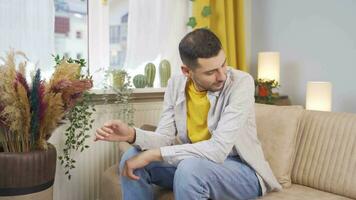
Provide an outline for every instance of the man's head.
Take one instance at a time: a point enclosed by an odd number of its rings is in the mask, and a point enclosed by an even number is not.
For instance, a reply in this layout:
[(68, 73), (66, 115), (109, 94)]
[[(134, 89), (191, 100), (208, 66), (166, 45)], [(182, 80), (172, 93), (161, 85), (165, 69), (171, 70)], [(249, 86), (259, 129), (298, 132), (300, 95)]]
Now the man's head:
[(179, 50), (183, 65), (181, 68), (184, 75), (192, 80), (196, 88), (200, 91), (213, 91), (213, 92), (221, 90), (225, 82), (226, 78), (226, 58), (220, 41), (214, 33), (207, 29), (196, 29), (185, 36), (181, 41), (179, 45)]

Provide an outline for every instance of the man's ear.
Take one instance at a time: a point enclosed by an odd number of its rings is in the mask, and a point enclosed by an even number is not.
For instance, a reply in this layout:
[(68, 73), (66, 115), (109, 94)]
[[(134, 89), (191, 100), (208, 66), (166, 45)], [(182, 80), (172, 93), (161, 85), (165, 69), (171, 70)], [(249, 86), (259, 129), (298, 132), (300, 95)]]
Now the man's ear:
[(190, 78), (191, 75), (190, 68), (185, 65), (182, 65), (181, 68), (182, 73), (188, 78)]

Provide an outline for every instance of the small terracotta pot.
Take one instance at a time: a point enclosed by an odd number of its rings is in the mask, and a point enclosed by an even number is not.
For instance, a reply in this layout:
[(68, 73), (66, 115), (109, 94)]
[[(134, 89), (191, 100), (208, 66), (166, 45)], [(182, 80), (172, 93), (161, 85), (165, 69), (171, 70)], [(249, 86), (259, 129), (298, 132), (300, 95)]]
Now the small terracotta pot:
[(269, 91), (267, 87), (262, 85), (261, 85), (259, 86), (258, 87), (258, 96), (263, 97), (265, 97), (269, 95)]
[(14, 196), (30, 194), (39, 192), (45, 190), (53, 186), (54, 181), (56, 166), (56, 162), (57, 156), (55, 147), (49, 143), (48, 150), (37, 150), (29, 152), (23, 153), (0, 153), (0, 196)]

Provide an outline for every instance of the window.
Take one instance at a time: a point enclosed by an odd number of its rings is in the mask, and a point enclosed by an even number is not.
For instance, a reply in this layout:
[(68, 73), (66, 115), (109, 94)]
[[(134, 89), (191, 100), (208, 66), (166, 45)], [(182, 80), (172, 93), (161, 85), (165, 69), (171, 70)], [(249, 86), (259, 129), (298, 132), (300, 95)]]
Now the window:
[(82, 54), (81, 53), (77, 53), (76, 55), (76, 59), (81, 59), (82, 58)]
[(0, 29), (1, 33), (0, 42), (0, 55), (12, 48), (25, 52), (34, 67), (36, 62), (42, 70), (43, 77), (47, 79), (52, 75), (54, 62), (51, 54), (76, 58), (85, 58), (88, 62), (90, 72), (93, 77), (95, 89), (103, 88), (105, 77), (104, 71), (108, 69), (125, 69), (133, 77), (138, 74), (143, 74), (145, 65), (149, 62), (153, 62), (156, 66), (155, 88), (159, 86), (158, 64), (163, 59), (168, 59), (172, 66), (172, 73), (179, 71), (180, 60), (177, 46), (180, 39), (187, 31), (186, 23), (188, 16), (188, 1), (144, 0), (114, 0), (108, 1), (100, 0), (96, 1), (78, 0), (51, 0), (41, 4), (23, 3), (37, 0), (18, 0), (0, 4)]
[[(26, 71), (28, 72), (27, 77), (37, 67), (41, 69), (42, 78), (49, 79), (54, 70), (54, 59), (51, 54), (58, 54), (61, 56), (75, 56), (79, 53), (83, 58), (87, 59), (88, 46), (87, 29), (87, 1), (77, 0), (56, 0), (44, 1), (38, 4), (36, 0), (20, 0), (16, 1), (1, 1), (0, 6), (0, 30), (1, 34), (0, 41), (0, 55), (2, 56), (12, 48), (16, 51), (23, 51), (29, 59), (29, 64)], [(76, 39), (79, 35), (82, 39), (80, 40)]]
[(88, 40), (87, 27), (88, 11), (87, 0), (54, 0), (55, 12), (55, 32), (54, 36), (55, 44), (55, 53), (61, 55), (59, 56), (71, 57), (74, 59), (84, 58), (84, 59), (88, 60)]
[(120, 0), (121, 1), (116, 0), (110, 1), (109, 6), (109, 26), (110, 50), (109, 48), (110, 56), (110, 69), (119, 69), (124, 68), (125, 57), (126, 55), (127, 38), (128, 16), (128, 0), (124, 1)]
[(82, 38), (82, 34), (81, 31), (77, 31), (76, 33), (76, 37), (77, 39), (81, 39)]
[[(103, 86), (99, 84), (103, 82), (104, 78), (102, 74), (103, 70), (108, 69), (125, 69), (132, 78), (138, 74), (143, 74), (145, 65), (150, 62), (154, 63), (156, 67), (156, 75), (154, 87), (160, 87), (159, 82), (159, 72), (158, 68), (161, 60), (168, 59), (171, 64), (173, 74), (179, 72), (179, 66), (181, 62), (179, 57), (178, 44), (181, 38), (186, 34), (187, 30), (186, 22), (188, 19), (189, 11), (188, 7), (189, 1), (177, 1), (155, 0), (150, 1), (144, 0), (113, 0), (104, 5), (97, 1), (89, 3), (89, 13), (92, 13), (89, 17), (89, 31), (92, 36), (90, 41), (96, 48), (89, 48), (91, 72), (102, 72), (93, 74), (94, 82), (94, 87), (99, 88)], [(104, 44), (109, 41), (108, 47)], [(96, 27), (96, 29), (91, 29), (91, 27)]]

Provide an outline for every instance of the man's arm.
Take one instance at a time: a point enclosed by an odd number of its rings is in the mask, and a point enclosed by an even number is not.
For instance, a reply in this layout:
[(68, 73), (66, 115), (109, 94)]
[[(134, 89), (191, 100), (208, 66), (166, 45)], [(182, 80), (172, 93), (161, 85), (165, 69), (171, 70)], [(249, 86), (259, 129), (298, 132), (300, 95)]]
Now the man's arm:
[(162, 161), (160, 150), (158, 148), (156, 149), (152, 149), (145, 151), (144, 151), (141, 153), (128, 160), (127, 160), (121, 173), (122, 175), (134, 180), (138, 180), (140, 177), (134, 174), (134, 170), (137, 169), (145, 167), (145, 166), (154, 161)]
[(241, 131), (244, 127), (246, 125), (249, 113), (253, 110), (254, 102), (254, 82), (252, 76), (245, 76), (237, 83), (235, 88), (230, 97), (230, 102), (227, 107), (225, 107), (217, 126), (209, 140), (199, 142), (192, 144), (187, 144), (163, 147), (160, 148), (163, 159), (171, 164), (176, 165), (183, 159), (191, 157), (198, 157), (207, 159), (219, 163), (223, 162), (231, 151), (237, 139), (242, 136)]
[(133, 144), (143, 150), (157, 148), (164, 146), (169, 146), (174, 144), (176, 132), (176, 129), (174, 117), (174, 106), (175, 104), (174, 93), (176, 89), (174, 85), (173, 76), (169, 81), (167, 87), (165, 91), (162, 113), (156, 131), (152, 132), (153, 131), (146, 131), (135, 127), (136, 134), (135, 132), (135, 140)]

